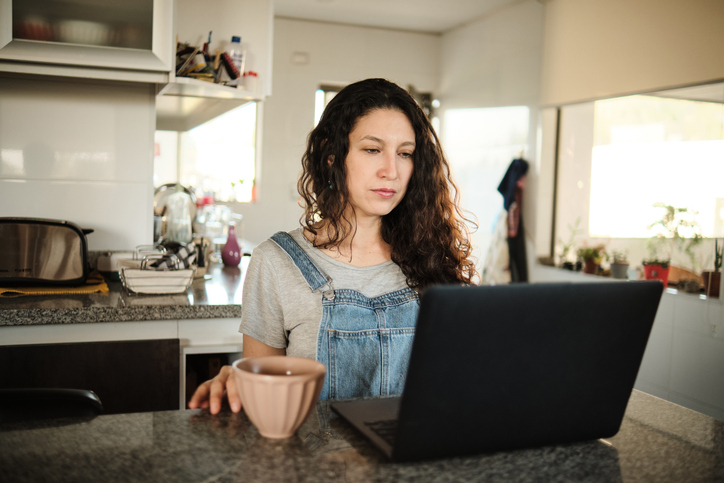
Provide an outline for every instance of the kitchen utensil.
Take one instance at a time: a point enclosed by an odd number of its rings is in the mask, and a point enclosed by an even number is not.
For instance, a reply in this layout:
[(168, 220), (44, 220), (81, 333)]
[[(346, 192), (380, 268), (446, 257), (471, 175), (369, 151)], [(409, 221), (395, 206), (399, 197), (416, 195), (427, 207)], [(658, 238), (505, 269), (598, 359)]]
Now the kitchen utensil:
[(167, 183), (156, 188), (154, 194), (154, 213), (160, 216), (164, 216), (164, 208), (167, 205), (168, 197), (175, 193), (179, 189), (190, 196), (190, 200), (188, 201), (189, 205), (189, 212), (192, 220), (195, 219), (197, 213), (196, 202), (196, 197), (193, 190), (177, 183)]
[(190, 195), (179, 188), (166, 199), (165, 234), (161, 235), (164, 242), (170, 242), (189, 243), (192, 239), (192, 224), (194, 217), (191, 213), (191, 205), (196, 206)]

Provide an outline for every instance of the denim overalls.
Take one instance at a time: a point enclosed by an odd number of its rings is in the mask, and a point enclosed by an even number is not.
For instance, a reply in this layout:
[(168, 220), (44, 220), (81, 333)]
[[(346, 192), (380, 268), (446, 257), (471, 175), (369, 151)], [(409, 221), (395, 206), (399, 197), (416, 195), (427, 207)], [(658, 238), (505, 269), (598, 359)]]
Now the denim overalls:
[(289, 256), (298, 268), (313, 292), (319, 292), (322, 299), (323, 312), (317, 340), (316, 358), (328, 367), (320, 399), (335, 399), (356, 397), (401, 394), (404, 386), (419, 307), (419, 298), (417, 292), (407, 288), (370, 298), (357, 291), (348, 289), (335, 290), (332, 286), (332, 279), (320, 270), (291, 236), (284, 232), (278, 232), (272, 238)]

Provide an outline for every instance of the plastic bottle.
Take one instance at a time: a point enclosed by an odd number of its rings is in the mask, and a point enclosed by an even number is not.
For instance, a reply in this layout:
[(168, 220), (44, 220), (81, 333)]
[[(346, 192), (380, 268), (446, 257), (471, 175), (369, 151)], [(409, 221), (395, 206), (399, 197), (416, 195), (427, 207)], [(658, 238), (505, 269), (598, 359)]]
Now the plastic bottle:
[[(228, 44), (227, 51), (234, 65), (241, 75), (243, 73), (244, 61), (243, 51), (241, 49), (241, 36), (232, 36), (231, 42)], [(240, 83), (240, 78), (230, 80), (229, 85), (236, 86)]]
[(176, 191), (168, 197), (166, 204), (167, 209), (166, 218), (166, 225), (165, 240), (182, 243), (189, 243), (192, 239), (192, 219), (190, 205), (194, 204), (189, 194), (182, 190), (179, 184), (177, 186)]
[(248, 71), (243, 74), (243, 83), (244, 89), (253, 93), (257, 93), (258, 85), (258, 73), (252, 71)]

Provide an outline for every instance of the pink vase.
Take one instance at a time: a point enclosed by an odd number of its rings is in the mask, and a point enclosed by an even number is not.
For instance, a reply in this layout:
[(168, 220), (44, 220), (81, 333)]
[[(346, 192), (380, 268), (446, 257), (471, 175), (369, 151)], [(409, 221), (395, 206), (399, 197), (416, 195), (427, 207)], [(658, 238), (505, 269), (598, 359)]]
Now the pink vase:
[(228, 239), (221, 251), (221, 255), (224, 266), (235, 267), (239, 265), (241, 258), (241, 251), (236, 236), (235, 227), (233, 224), (229, 226), (228, 233)]

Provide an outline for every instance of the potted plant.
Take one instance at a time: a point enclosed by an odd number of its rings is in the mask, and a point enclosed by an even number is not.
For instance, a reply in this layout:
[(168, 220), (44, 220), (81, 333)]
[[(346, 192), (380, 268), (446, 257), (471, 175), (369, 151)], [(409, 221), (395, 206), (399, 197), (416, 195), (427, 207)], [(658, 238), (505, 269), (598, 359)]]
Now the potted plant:
[(665, 288), (667, 286), (670, 269), (670, 260), (664, 259), (650, 258), (652, 259), (647, 259), (642, 262), (644, 271), (644, 278), (647, 280), (661, 280)]
[(721, 247), (718, 243), (718, 239), (715, 239), (714, 270), (715, 271), (703, 271), (702, 276), (705, 294), (710, 297), (718, 297), (720, 292), (720, 284), (722, 261), (722, 257), (724, 249), (724, 241)]
[(627, 251), (623, 250), (613, 250), (612, 253), (611, 272), (612, 278), (619, 279), (628, 279), (628, 271), (629, 263), (627, 257)]
[(693, 248), (702, 242), (701, 228), (695, 218), (698, 213), (688, 208), (678, 208), (658, 201), (654, 206), (665, 210), (660, 219), (649, 226), (649, 229), (655, 232), (655, 236), (649, 241), (648, 246), (651, 256), (643, 261), (644, 275), (647, 280), (658, 279), (662, 281), (665, 287), (667, 286), (672, 256), (672, 248), (676, 248), (680, 252), (688, 257), (692, 267), (697, 265)]
[(569, 240), (565, 242), (559, 237), (559, 243), (561, 247), (561, 253), (560, 257), (561, 263), (561, 267), (570, 270), (574, 270), (574, 263), (568, 259), (570, 253), (575, 241), (575, 237), (582, 231), (578, 229), (580, 221), (580, 216), (572, 227), (569, 223), (568, 227), (570, 232)]
[(577, 255), (583, 262), (583, 273), (595, 274), (602, 260), (608, 256), (605, 251), (605, 247), (603, 244), (590, 247), (585, 246), (578, 249)]

